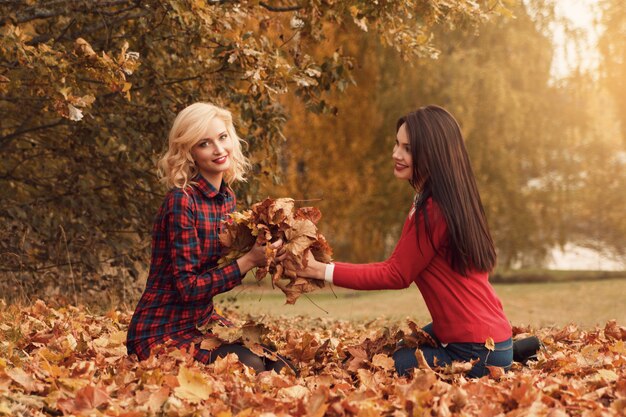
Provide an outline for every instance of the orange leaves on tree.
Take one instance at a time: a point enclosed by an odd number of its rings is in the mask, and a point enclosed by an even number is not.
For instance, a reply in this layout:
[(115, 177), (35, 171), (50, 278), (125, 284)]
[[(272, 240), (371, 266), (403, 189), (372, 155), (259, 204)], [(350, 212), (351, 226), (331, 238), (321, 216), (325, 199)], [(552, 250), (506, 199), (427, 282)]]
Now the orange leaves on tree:
[[(321, 218), (321, 212), (315, 207), (296, 208), (292, 198), (267, 199), (255, 204), (248, 211), (232, 213), (229, 220), (223, 222), (219, 238), (226, 251), (218, 264), (223, 265), (241, 256), (251, 249), (255, 242), (266, 245), (267, 265), (256, 270), (256, 277), (259, 281), (269, 274), (273, 285), (281, 289), (287, 295), (287, 304), (294, 304), (300, 295), (324, 287), (323, 281), (298, 277), (297, 272), (307, 266), (306, 257), (309, 252), (320, 262), (330, 262), (332, 258), (332, 250), (323, 235), (318, 232), (316, 224)], [(268, 245), (280, 239), (283, 239), (286, 258), (280, 262), (276, 260), (277, 252)]]

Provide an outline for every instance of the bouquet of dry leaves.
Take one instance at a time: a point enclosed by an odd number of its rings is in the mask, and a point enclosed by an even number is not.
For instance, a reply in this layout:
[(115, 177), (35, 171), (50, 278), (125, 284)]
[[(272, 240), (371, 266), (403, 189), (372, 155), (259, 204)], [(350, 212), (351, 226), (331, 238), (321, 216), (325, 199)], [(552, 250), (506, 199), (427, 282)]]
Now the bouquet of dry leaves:
[[(316, 207), (307, 207), (295, 208), (295, 202), (292, 198), (267, 199), (255, 204), (250, 209), (230, 214), (228, 219), (223, 221), (219, 237), (224, 249), (223, 255), (218, 264), (223, 265), (242, 256), (251, 249), (255, 242), (266, 245), (267, 265), (256, 270), (256, 278), (258, 282), (270, 273), (273, 285), (281, 289), (287, 295), (287, 304), (294, 304), (300, 295), (324, 287), (324, 281), (299, 277), (296, 272), (307, 266), (307, 254), (311, 252), (315, 259), (326, 263), (331, 261), (332, 250), (323, 235), (318, 232), (316, 224), (321, 219), (321, 212)], [(278, 240), (282, 238), (287, 255), (283, 261), (276, 261), (276, 250), (271, 248), (269, 244)]]

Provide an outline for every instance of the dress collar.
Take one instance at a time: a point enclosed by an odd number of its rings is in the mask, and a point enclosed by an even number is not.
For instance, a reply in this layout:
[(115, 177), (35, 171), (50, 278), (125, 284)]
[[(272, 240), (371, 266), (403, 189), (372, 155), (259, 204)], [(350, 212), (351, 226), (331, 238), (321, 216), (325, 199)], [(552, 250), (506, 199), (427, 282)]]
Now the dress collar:
[(228, 187), (224, 180), (222, 180), (219, 191), (205, 178), (201, 174), (197, 174), (192, 180), (197, 188), (208, 198), (213, 198), (220, 194), (227, 194)]

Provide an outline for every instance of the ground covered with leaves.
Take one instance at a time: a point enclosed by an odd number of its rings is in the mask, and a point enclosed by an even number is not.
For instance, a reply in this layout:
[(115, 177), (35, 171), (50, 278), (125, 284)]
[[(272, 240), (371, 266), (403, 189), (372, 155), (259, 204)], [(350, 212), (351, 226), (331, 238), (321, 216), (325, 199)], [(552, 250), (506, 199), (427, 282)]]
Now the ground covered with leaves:
[[(388, 323), (383, 320), (361, 322), (321, 319), (266, 317), (256, 320), (267, 333), (262, 337), (297, 364), (300, 374), (265, 372), (257, 374), (241, 365), (232, 354), (209, 365), (194, 362), (189, 352), (166, 349), (143, 363), (127, 355), (124, 343), (130, 313), (115, 311), (102, 315), (91, 314), (87, 309), (71, 307), (52, 308), (39, 301), (25, 308), (0, 304), (0, 415), (15, 416), (77, 415), (92, 416), (253, 416), (403, 416), (407, 415), (524, 416), (618, 416), (626, 414), (626, 328), (610, 321), (602, 328), (584, 330), (572, 325), (561, 328), (533, 329), (545, 345), (536, 362), (523, 366), (516, 364), (512, 371), (472, 380), (464, 378), (462, 366), (439, 369), (418, 369), (408, 378), (395, 376), (390, 354), (396, 339), (409, 331), (409, 323)], [(522, 336), (532, 329), (515, 328), (516, 336)], [(243, 324), (248, 318), (239, 316)]]

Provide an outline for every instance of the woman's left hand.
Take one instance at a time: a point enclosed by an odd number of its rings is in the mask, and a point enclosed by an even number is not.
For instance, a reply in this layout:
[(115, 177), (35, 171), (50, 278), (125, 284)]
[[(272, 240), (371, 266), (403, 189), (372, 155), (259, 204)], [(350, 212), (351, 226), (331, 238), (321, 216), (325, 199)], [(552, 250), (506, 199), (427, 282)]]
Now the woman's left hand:
[[(255, 267), (260, 267), (266, 265), (267, 261), (267, 246), (255, 243), (249, 252), (248, 252), (237, 260), (238, 265), (241, 273), (243, 275), (251, 269)], [(286, 253), (283, 247), (283, 241), (280, 239), (275, 242), (270, 244), (270, 248), (277, 251), (276, 260), (279, 261), (284, 260)]]

